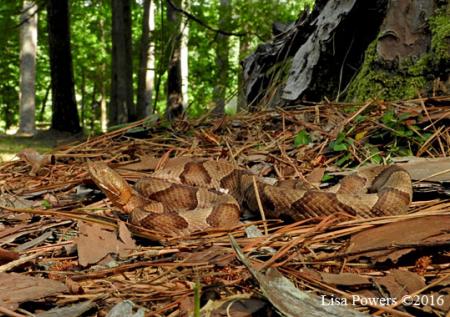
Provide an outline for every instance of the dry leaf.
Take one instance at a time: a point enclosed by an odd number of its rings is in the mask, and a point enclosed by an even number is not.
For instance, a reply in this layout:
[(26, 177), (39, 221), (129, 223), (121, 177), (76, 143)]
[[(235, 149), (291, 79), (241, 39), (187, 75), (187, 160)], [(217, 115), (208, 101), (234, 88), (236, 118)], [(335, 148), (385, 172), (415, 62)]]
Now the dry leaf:
[(362, 256), (372, 258), (373, 261), (379, 262), (383, 262), (389, 259), (395, 263), (401, 256), (414, 250), (414, 246), (425, 245), (431, 246), (446, 241), (450, 240), (450, 233), (448, 233), (450, 226), (450, 216), (446, 215), (439, 216), (430, 216), (410, 219), (402, 221), (390, 223), (379, 227), (365, 230), (351, 237), (349, 246), (345, 252), (355, 254), (350, 256), (349, 259), (354, 259)]
[(364, 285), (368, 285), (372, 284), (372, 282), (370, 278), (354, 273), (345, 273), (335, 274), (329, 273), (321, 272), (319, 273), (322, 279), (322, 281), (328, 284), (348, 286)]
[(426, 286), (424, 278), (415, 273), (408, 271), (404, 270), (392, 269), (388, 274), (388, 275), (375, 279), (375, 282), (384, 287), (390, 295), (390, 297), (399, 299), (406, 295), (411, 294), (421, 289)]
[(7, 250), (0, 247), (0, 265), (16, 260), (20, 257), (19, 253)]
[(12, 310), (16, 309), (20, 303), (36, 300), (66, 292), (68, 291), (67, 287), (61, 282), (47, 279), (12, 273), (0, 273), (0, 301), (2, 305)]
[[(231, 244), (236, 253), (238, 258), (249, 270), (258, 282), (262, 292), (267, 299), (281, 312), (283, 316), (291, 317), (305, 316), (333, 316), (337, 317), (364, 316), (369, 316), (345, 306), (331, 305), (323, 305), (322, 299), (313, 294), (309, 294), (299, 289), (287, 278), (282, 275), (278, 270), (270, 268), (264, 273), (257, 270), (252, 266), (249, 259), (245, 256), (234, 238), (230, 235)], [(320, 310), (321, 315), (315, 313)]]
[(128, 237), (124, 228), (119, 228), (119, 234), (117, 234), (116, 230), (109, 227), (80, 221), (78, 224), (79, 228), (79, 235), (76, 241), (80, 265), (85, 266), (98, 263), (103, 259), (108, 260), (107, 255), (116, 255), (123, 256), (127, 255), (137, 247), (131, 237)]
[(43, 166), (51, 164), (54, 160), (54, 158), (52, 155), (48, 154), (43, 155), (39, 154), (36, 150), (30, 148), (26, 148), (17, 154), (17, 158), (18, 157), (23, 160), (30, 164), (32, 168), (30, 172), (29, 171), (30, 176), (36, 176), (38, 172)]

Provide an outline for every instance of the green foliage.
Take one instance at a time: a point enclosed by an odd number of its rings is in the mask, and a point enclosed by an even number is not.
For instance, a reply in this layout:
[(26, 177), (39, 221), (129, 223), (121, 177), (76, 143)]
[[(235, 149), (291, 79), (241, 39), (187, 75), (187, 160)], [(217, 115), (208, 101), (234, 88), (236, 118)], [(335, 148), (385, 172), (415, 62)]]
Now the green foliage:
[[(363, 113), (355, 117), (352, 127), (345, 131), (338, 133), (337, 137), (329, 143), (329, 149), (337, 154), (337, 158), (336, 165), (341, 166), (352, 164), (362, 158), (366, 161), (376, 164), (382, 164), (385, 157), (388, 161), (391, 157), (402, 156), (410, 156), (415, 155), (421, 146), (431, 137), (432, 133), (426, 132), (418, 132), (423, 129), (415, 123), (421, 120), (420, 116), (406, 112), (397, 113), (394, 109), (389, 108), (382, 113), (378, 118), (372, 118), (380, 128), (375, 130), (366, 130), (367, 125), (364, 122), (369, 116)], [(370, 109), (365, 111), (366, 114), (371, 111)], [(369, 126), (373, 126), (372, 122)]]
[[(230, 0), (232, 5), (232, 17), (228, 27), (225, 31), (231, 31), (237, 33), (247, 33), (241, 37), (231, 36), (230, 41), (229, 60), (230, 58), (229, 77), (226, 92), (228, 96), (237, 94), (238, 74), (240, 70), (239, 59), (245, 57), (255, 50), (261, 42), (268, 41), (271, 37), (272, 23), (276, 21), (286, 23), (295, 21), (301, 11), (313, 5), (314, 0), (286, 1), (264, 0), (256, 2), (244, 0)], [(216, 33), (208, 30), (196, 23), (190, 22), (189, 29), (189, 64), (190, 114), (195, 116), (204, 113), (205, 109), (210, 109), (215, 81), (217, 76), (215, 62), (215, 43), (218, 39)], [(205, 1), (197, 1), (190, 2), (190, 12), (213, 27), (218, 29), (219, 14), (218, 10), (219, 6), (219, 0)], [(242, 43), (248, 43), (244, 50)]]
[(412, 115), (406, 112), (398, 115), (392, 109), (385, 112), (380, 121), (388, 128), (373, 136), (374, 139), (384, 140), (388, 139), (392, 140), (387, 146), (390, 155), (397, 156), (409, 156), (413, 155), (412, 147), (413, 145), (420, 146), (431, 136), (431, 133), (427, 133), (419, 134), (418, 132), (420, 128), (408, 120)]
[(446, 8), (444, 7), (439, 9), (435, 15), (431, 17), (429, 23), (432, 34), (432, 44), (431, 42), (432, 51), (439, 60), (446, 61), (447, 65), (448, 65), (450, 57), (450, 43), (449, 45), (450, 37), (450, 17), (449, 19), (450, 11), (448, 3)]
[(18, 28), (19, 20), (18, 15), (21, 9), (20, 2), (13, 1), (9, 2), (2, 1), (0, 4), (0, 28), (3, 32), (0, 32), (0, 46), (3, 47), (0, 60), (0, 119), (0, 130), (6, 130), (11, 126), (17, 123), (18, 119), (18, 102), (19, 58), (19, 52), (18, 48), (19, 38)]
[(330, 148), (334, 151), (336, 152), (347, 151), (354, 141), (350, 138), (346, 136), (347, 135), (342, 132), (340, 132), (337, 137), (335, 141), (330, 142)]
[(311, 141), (310, 135), (309, 134), (306, 130), (302, 130), (295, 136), (294, 141), (294, 145), (297, 147), (301, 145), (306, 145), (310, 143)]

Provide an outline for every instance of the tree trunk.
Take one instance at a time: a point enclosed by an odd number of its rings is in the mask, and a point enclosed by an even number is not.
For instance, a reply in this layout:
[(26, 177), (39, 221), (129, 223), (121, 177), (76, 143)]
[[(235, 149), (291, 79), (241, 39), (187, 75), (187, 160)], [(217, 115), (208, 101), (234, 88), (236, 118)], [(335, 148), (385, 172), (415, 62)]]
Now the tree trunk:
[[(181, 78), (182, 92), (183, 108), (186, 109), (188, 105), (189, 101), (188, 94), (188, 84), (189, 80), (188, 78), (189, 74), (188, 55), (189, 51), (188, 50), (189, 28), (189, 20), (183, 15), (181, 19), (181, 26), (180, 33), (181, 31), (180, 50), (180, 56)], [(182, 4), (184, 9), (189, 10), (189, 0), (183, 0)]]
[(49, 37), (49, 51), (51, 74), (52, 96), (52, 119), (51, 128), (56, 130), (76, 133), (81, 131), (75, 98), (74, 86), (74, 82), (70, 41), (69, 14), (68, 0), (49, 0), (47, 6), (48, 31)]
[[(108, 112), (106, 98), (107, 98), (106, 83), (105, 84), (106, 79), (105, 76), (107, 67), (105, 62), (100, 66), (101, 72), (99, 79), (99, 83), (100, 103), (100, 124), (102, 132), (106, 132), (108, 124)], [(100, 40), (103, 46), (106, 46), (105, 42), (106, 42), (105, 30), (104, 23), (104, 19), (99, 19)]]
[(111, 98), (109, 110), (109, 126), (126, 123), (136, 119), (136, 113), (133, 104), (132, 73), (131, 38), (131, 13), (130, 0), (111, 0), (112, 6), (112, 59)]
[[(371, 98), (378, 98), (389, 100), (412, 98), (420, 94), (448, 93), (450, 86), (449, 72), (450, 64), (450, 29), (448, 1), (430, 0), (399, 0), (395, 1), (381, 0), (374, 1), (354, 0), (317, 0), (314, 10), (309, 14), (305, 14), (271, 43), (263, 44), (243, 62), (247, 103), (251, 102), (269, 105), (285, 105), (294, 104), (303, 99), (312, 100), (330, 99), (363, 100)], [(283, 81), (271, 79), (275, 78), (287, 78)]]
[(36, 69), (37, 28), (37, 6), (33, 1), (23, 0), (23, 10), (21, 15), (20, 38), (20, 93), (19, 97), (20, 101), (19, 112), (19, 129), (18, 133), (22, 135), (33, 135), (35, 132), (35, 91)]
[[(170, 51), (168, 65), (167, 94), (167, 100), (166, 117), (170, 120), (181, 115), (185, 109), (183, 100), (182, 91), (181, 61), (180, 57), (181, 39), (180, 27), (181, 17), (172, 6), (169, 2), (167, 5), (167, 11), (168, 25), (170, 40), (168, 41), (170, 46)], [(173, 4), (181, 8), (181, 0), (172, 0)]]
[(140, 49), (140, 63), (138, 83), (137, 102), (137, 117), (140, 119), (147, 116), (153, 112), (152, 101), (152, 96), (154, 84), (155, 64), (155, 48), (153, 34), (155, 27), (155, 3), (150, 0), (144, 0), (143, 4), (144, 8), (144, 13), (142, 23), (141, 48)]
[[(216, 81), (213, 93), (213, 96), (215, 105), (213, 113), (217, 115), (223, 115), (225, 109), (226, 89), (228, 82), (229, 54), (229, 37), (222, 34), (217, 34), (216, 51)], [(219, 29), (227, 30), (229, 27), (231, 16), (231, 0), (220, 0), (220, 4), (219, 11), (220, 15), (219, 22)]]
[(425, 95), (446, 94), (450, 93), (450, 11), (447, 11), (450, 6), (437, 0), (402, 0), (389, 2), (386, 14), (377, 36), (366, 50), (364, 62), (354, 79), (349, 84), (346, 99), (350, 101), (364, 101), (370, 98), (377, 98), (387, 100), (409, 99)]
[[(237, 109), (240, 110), (247, 109), (245, 86), (244, 78), (242, 70), (241, 69), (238, 73), (238, 84)], [(249, 40), (247, 37), (240, 37), (239, 40), (239, 61), (242, 61), (248, 54), (249, 49), (250, 45)]]

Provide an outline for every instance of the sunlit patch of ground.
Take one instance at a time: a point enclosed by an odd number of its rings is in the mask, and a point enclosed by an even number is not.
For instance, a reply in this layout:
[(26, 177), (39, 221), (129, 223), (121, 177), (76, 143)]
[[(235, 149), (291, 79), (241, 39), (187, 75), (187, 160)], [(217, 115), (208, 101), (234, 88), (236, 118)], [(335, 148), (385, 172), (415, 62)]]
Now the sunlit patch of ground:
[(0, 136), (0, 162), (7, 161), (15, 158), (15, 154), (26, 148), (32, 148), (36, 150), (40, 153), (48, 152), (57, 146), (75, 141), (81, 137), (81, 135), (73, 136), (69, 134), (48, 130), (42, 130), (32, 137), (2, 134)]

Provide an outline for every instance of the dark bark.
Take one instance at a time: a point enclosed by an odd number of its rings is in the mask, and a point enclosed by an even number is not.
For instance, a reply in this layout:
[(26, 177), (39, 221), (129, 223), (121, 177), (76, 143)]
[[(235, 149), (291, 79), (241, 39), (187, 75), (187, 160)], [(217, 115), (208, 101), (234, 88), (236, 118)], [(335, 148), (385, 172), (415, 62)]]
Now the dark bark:
[(52, 117), (51, 128), (56, 130), (74, 133), (81, 131), (75, 98), (72, 59), (70, 43), (69, 11), (68, 0), (49, 0), (47, 4), (48, 33), (49, 39), (49, 52), (51, 73), (52, 109)]
[(133, 103), (132, 70), (131, 41), (131, 13), (130, 0), (111, 0), (112, 6), (112, 59), (111, 98), (109, 110), (109, 125), (111, 126), (136, 120), (136, 112)]
[[(170, 50), (168, 66), (167, 95), (167, 100), (166, 117), (170, 120), (181, 115), (184, 110), (184, 102), (182, 96), (182, 87), (181, 64), (180, 54), (181, 42), (181, 34), (180, 30), (181, 16), (170, 4), (167, 4), (167, 15), (170, 40), (169, 39)], [(172, 1), (177, 7), (181, 7), (181, 0)]]
[[(362, 100), (372, 98), (394, 99), (413, 98), (418, 93), (432, 93), (435, 80), (442, 82), (449, 82), (449, 54), (441, 53), (436, 47), (449, 46), (449, 41), (434, 46), (430, 44), (434, 35), (436, 41), (450, 36), (442, 33), (445, 22), (445, 11), (448, 1), (430, 0), (399, 0), (395, 1), (381, 0), (372, 1), (356, 0), (318, 0), (312, 12), (304, 15), (286, 30), (278, 31), (273, 41), (259, 46), (256, 52), (243, 61), (247, 103), (251, 104), (282, 105), (294, 104), (303, 99), (318, 101), (325, 98), (338, 100), (343, 97), (349, 100)], [(287, 78), (283, 82), (277, 78)], [(274, 76), (274, 69), (279, 73)], [(442, 25), (437, 28), (434, 24)]]

